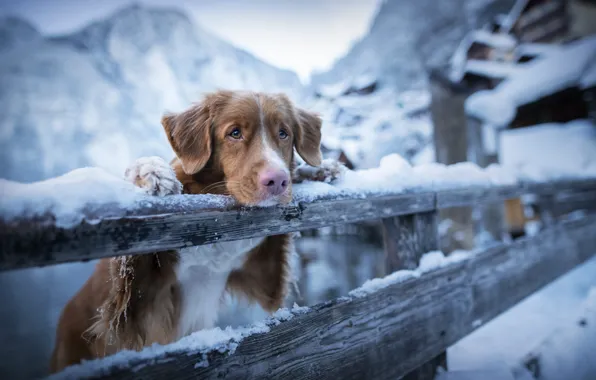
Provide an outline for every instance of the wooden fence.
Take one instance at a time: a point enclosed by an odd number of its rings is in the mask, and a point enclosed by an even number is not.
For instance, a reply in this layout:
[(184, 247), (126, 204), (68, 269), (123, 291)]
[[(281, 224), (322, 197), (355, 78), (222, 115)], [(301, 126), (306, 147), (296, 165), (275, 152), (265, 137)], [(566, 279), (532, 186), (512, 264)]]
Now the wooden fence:
[[(129, 354), (124, 362), (112, 359), (68, 369), (55, 377), (135, 378), (154, 379), (167, 378), (294, 379), (431, 379), (438, 365), (444, 365), (447, 348), (518, 302), (596, 254), (596, 216), (588, 212), (575, 217), (556, 219), (536, 234), (506, 243), (499, 243), (425, 272), (402, 272), (379, 281), (376, 287), (355, 290), (347, 296), (292, 313), (292, 317), (280, 323), (271, 323), (267, 332), (248, 334), (237, 344), (214, 348), (161, 350), (158, 356)], [(186, 247), (371, 220), (382, 220), (386, 253), (386, 274), (402, 269), (415, 270), (423, 253), (438, 249), (437, 211), (448, 208), (496, 203), (530, 193), (551, 200), (554, 216), (565, 214), (577, 208), (593, 211), (596, 206), (596, 179), (587, 179), (503, 186), (462, 188), (354, 197), (324, 197), (312, 202), (296, 202), (289, 206), (260, 209), (213, 209), (191, 201), (181, 204), (155, 202), (124, 210), (108, 205), (87, 210), (83, 223), (67, 227), (60, 226), (51, 215), (0, 222), (0, 271), (13, 269)]]

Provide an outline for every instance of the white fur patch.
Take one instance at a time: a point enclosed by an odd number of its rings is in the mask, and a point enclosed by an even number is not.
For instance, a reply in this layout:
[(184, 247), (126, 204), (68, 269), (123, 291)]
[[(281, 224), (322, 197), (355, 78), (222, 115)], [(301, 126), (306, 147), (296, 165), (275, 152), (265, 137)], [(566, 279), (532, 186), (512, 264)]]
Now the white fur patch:
[(240, 267), (243, 263), (248, 253), (265, 239), (261, 237), (244, 240), (220, 243), (183, 249), (180, 252), (180, 261), (176, 269), (177, 278), (181, 286), (182, 298), (182, 306), (178, 330), (179, 338), (199, 330), (214, 327), (225, 291), (227, 279), (231, 271)]
[[(156, 156), (144, 157), (138, 159), (125, 170), (125, 179), (144, 189), (147, 194), (151, 195), (162, 196), (180, 194), (182, 191), (182, 185), (177, 179), (174, 170), (166, 161), (159, 157)], [(135, 181), (140, 178), (140, 182)]]
[(266, 160), (270, 166), (274, 169), (282, 170), (289, 174), (288, 165), (284, 161), (280, 154), (274, 150), (269, 142), (267, 134), (267, 129), (265, 125), (263, 112), (261, 103), (260, 98), (256, 98), (259, 109), (261, 135), (263, 147), (263, 154)]
[(262, 126), (261, 132), (263, 147), (263, 152), (265, 159), (269, 165), (273, 168), (284, 171), (289, 174), (289, 169), (288, 171), (287, 165), (279, 154), (279, 153), (274, 150), (268, 140), (266, 128)]

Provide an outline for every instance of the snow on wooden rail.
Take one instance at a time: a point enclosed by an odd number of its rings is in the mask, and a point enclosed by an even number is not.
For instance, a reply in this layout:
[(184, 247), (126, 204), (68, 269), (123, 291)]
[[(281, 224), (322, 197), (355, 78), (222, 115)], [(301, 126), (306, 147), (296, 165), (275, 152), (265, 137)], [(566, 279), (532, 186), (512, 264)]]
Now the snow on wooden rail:
[(308, 308), (282, 309), (266, 322), (244, 329), (217, 329), (198, 332), (170, 345), (164, 346), (155, 345), (140, 352), (125, 351), (110, 357), (73, 366), (56, 375), (52, 379), (110, 378), (119, 379), (133, 377), (147, 379), (176, 378), (278, 379), (283, 378), (324, 380), (349, 378), (396, 379), (417, 368), (446, 349), (451, 345), (537, 290), (596, 254), (596, 215), (580, 218), (569, 218), (542, 231), (535, 236), (522, 238), (510, 243), (497, 244), (488, 249), (436, 260), (436, 253), (424, 256), (418, 269), (398, 271), (384, 278), (371, 280), (345, 297)]
[[(230, 198), (207, 195), (184, 195), (159, 198), (138, 195), (131, 185), (118, 182), (118, 186), (106, 188), (99, 196), (100, 201), (91, 201), (87, 192), (69, 182), (53, 188), (52, 196), (39, 196), (40, 187), (15, 187), (11, 191), (20, 195), (0, 199), (0, 270), (49, 265), (64, 262), (96, 259), (101, 257), (144, 253), (241, 239), (258, 236), (272, 235), (341, 224), (372, 220), (485, 202), (496, 202), (526, 194), (548, 195), (564, 192), (596, 191), (596, 178), (561, 180), (547, 182), (515, 182), (511, 184), (496, 184), (489, 182), (442, 183), (438, 187), (432, 180), (409, 187), (357, 191), (339, 188), (322, 183), (309, 184), (306, 188), (297, 186), (294, 202), (290, 205), (266, 208), (238, 208)], [(107, 179), (99, 175), (88, 186), (96, 192)], [(57, 194), (67, 202), (56, 202), (53, 194)], [(318, 185), (326, 186), (323, 191), (316, 192)]]

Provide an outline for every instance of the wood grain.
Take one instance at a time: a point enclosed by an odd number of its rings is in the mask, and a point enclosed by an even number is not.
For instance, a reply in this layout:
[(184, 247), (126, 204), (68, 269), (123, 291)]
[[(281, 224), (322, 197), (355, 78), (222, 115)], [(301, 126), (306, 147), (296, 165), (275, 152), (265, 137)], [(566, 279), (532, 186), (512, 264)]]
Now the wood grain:
[(418, 266), (419, 261), (423, 254), (438, 249), (437, 222), (437, 218), (436, 211), (422, 213), (390, 218), (384, 218), (382, 221), (384, 241), (386, 256), (385, 266), (387, 274), (403, 269), (414, 269)]
[[(128, 368), (108, 367), (95, 374), (99, 378), (127, 379), (131, 378), (156, 379), (168, 378), (183, 379), (339, 379), (397, 379), (418, 367), (479, 327), (478, 321), (486, 323), (518, 302), (596, 254), (596, 215), (561, 222), (532, 237), (521, 238), (509, 244), (502, 244), (474, 255), (467, 259), (392, 285), (360, 298), (344, 298), (314, 306), (310, 311), (271, 328), (269, 333), (251, 335), (241, 342), (233, 354), (211, 351), (177, 353), (151, 361), (141, 360), (130, 362), (136, 371), (131, 373)], [(206, 367), (194, 367), (206, 357), (210, 364)]]
[(140, 254), (258, 236), (273, 235), (334, 225), (345, 224), (447, 208), (514, 198), (524, 194), (550, 194), (596, 190), (596, 179), (586, 180), (523, 184), (516, 186), (477, 187), (442, 190), (438, 192), (427, 191), (337, 199), (325, 198), (312, 202), (298, 202), (286, 207), (258, 208), (239, 208), (231, 206), (220, 209), (207, 207), (190, 196), (181, 196), (184, 202), (172, 203), (157, 199), (151, 204), (142, 204), (127, 210), (108, 205), (96, 205), (86, 210), (84, 221), (74, 227), (65, 228), (56, 224), (53, 215), (5, 221), (0, 217), (0, 271), (129, 254)]
[[(382, 219), (385, 253), (385, 274), (388, 275), (396, 271), (404, 269), (414, 270), (418, 267), (421, 257), (426, 253), (438, 249), (437, 211), (421, 213)], [(443, 352), (405, 375), (402, 380), (433, 380), (437, 374), (437, 367), (447, 368), (447, 352)]]
[(434, 209), (435, 197), (433, 192), (349, 199), (315, 201), (311, 203), (302, 202), (291, 206), (264, 208), (239, 208), (227, 210), (199, 209), (160, 214), (158, 209), (145, 210), (142, 214), (118, 217), (97, 218), (90, 222), (85, 221), (74, 228), (61, 228), (49, 220), (30, 220), (26, 219), (11, 223), (0, 223), (0, 270), (49, 265), (63, 262), (94, 259), (110, 256), (147, 253), (161, 250), (174, 249), (259, 236), (273, 235), (333, 225), (378, 219), (382, 216), (390, 216), (420, 212)]

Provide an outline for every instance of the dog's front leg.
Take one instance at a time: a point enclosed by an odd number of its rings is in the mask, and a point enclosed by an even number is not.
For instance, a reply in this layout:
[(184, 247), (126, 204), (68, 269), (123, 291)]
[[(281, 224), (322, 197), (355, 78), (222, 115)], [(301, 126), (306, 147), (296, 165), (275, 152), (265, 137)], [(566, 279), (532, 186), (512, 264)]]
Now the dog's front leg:
[(293, 183), (300, 183), (306, 181), (324, 182), (329, 183), (342, 177), (343, 173), (348, 170), (343, 164), (336, 160), (332, 159), (326, 159), (321, 162), (321, 165), (315, 167), (305, 164), (298, 165), (293, 172), (292, 179)]
[(148, 195), (163, 196), (180, 194), (182, 191), (182, 185), (178, 179), (172, 167), (164, 160), (159, 157), (154, 156), (150, 157), (143, 157), (138, 159), (125, 170), (125, 178), (132, 183), (146, 191)]
[[(165, 344), (171, 342), (177, 334), (175, 324), (179, 310), (175, 306), (175, 298), (179, 296), (174, 292), (163, 292), (175, 284), (174, 268), (179, 256), (176, 251), (165, 251), (149, 254), (130, 256), (122, 256), (105, 259), (104, 270), (108, 271), (108, 278), (110, 289), (103, 302), (95, 322), (87, 332), (99, 351), (105, 351), (108, 345), (112, 352), (127, 349), (139, 350), (145, 346), (155, 343)], [(167, 162), (158, 157), (144, 157), (138, 159), (125, 170), (125, 179), (146, 191), (148, 195), (163, 196), (180, 194), (183, 186), (177, 179), (174, 171)], [(159, 319), (159, 327), (155, 325), (155, 318)]]

